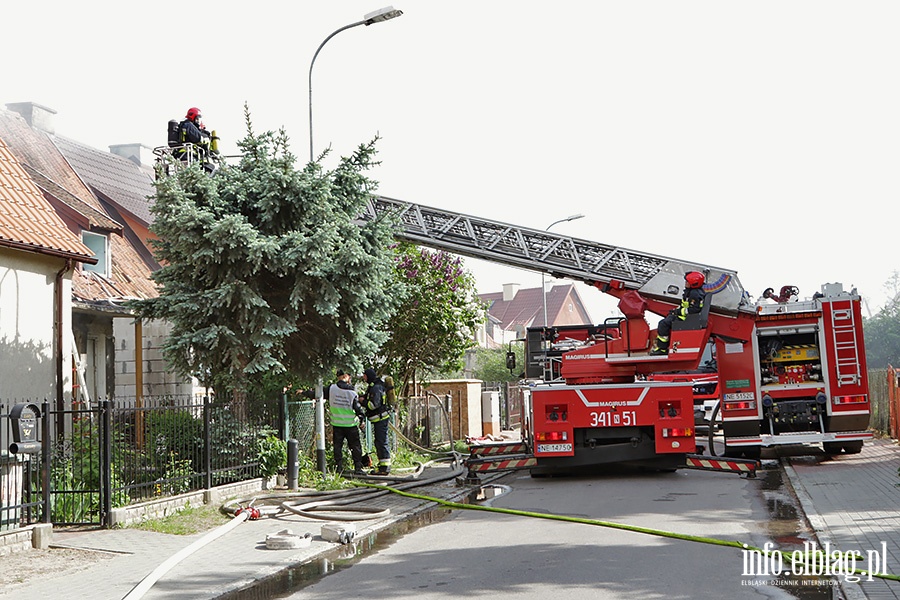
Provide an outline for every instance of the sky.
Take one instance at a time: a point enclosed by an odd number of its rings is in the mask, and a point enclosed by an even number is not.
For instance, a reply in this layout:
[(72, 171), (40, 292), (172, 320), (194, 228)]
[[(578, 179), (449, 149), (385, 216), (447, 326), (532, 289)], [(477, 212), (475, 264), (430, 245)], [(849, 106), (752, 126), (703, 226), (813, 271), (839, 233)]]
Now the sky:
[[(895, 246), (900, 188), (900, 3), (889, 1), (675, 1), (394, 0), (403, 15), (391, 21), (346, 29), (327, 41), (315, 61), (312, 76), (313, 145), (316, 155), (331, 148), (323, 163), (327, 168), (376, 136), (379, 164), (371, 173), (381, 195), (535, 229), (580, 212), (584, 218), (552, 226), (555, 233), (734, 270), (754, 299), (767, 287), (795, 285), (806, 298), (831, 281), (858, 288), (871, 315), (888, 299), (887, 283), (900, 266)], [(384, 6), (384, 0), (157, 1), (148, 3), (42, 1), (3, 6), (5, 58), (0, 83), (0, 103), (32, 101), (56, 110), (56, 133), (100, 149), (125, 143), (165, 146), (166, 124), (196, 105), (228, 155), (246, 132), (245, 105), (255, 132), (285, 129), (300, 164), (310, 159), (310, 64), (317, 48), (333, 32)], [(541, 274), (467, 259), (480, 293), (499, 291), (504, 282), (539, 288)], [(597, 290), (577, 284), (595, 323), (610, 315), (616, 305)]]

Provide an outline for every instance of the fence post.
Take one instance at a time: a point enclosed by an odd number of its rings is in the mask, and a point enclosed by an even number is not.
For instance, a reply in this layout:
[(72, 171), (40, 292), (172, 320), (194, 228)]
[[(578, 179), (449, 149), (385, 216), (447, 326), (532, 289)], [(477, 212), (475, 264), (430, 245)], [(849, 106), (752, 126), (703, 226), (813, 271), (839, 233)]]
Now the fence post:
[(50, 414), (50, 402), (45, 398), (42, 404), (42, 467), (41, 472), (42, 486), (42, 500), (43, 508), (41, 521), (44, 523), (51, 523), (51, 463), (51, 449), (52, 437), (50, 434), (50, 427), (51, 423)]
[(101, 469), (102, 514), (99, 519), (108, 527), (113, 526), (110, 521), (112, 512), (111, 501), (112, 492), (111, 463), (111, 402), (103, 399), (100, 403), (102, 429), (101, 432), (101, 446), (102, 450)]
[(285, 391), (282, 396), (282, 401), (280, 407), (280, 419), (282, 431), (281, 432), (281, 440), (289, 440), (289, 412), (287, 394)]
[(323, 385), (323, 380), (319, 378), (315, 387), (316, 402), (315, 407), (316, 441), (316, 448), (317, 470), (323, 474), (327, 472), (325, 442), (325, 405)]
[(298, 489), (299, 471), (299, 442), (295, 439), (290, 439), (287, 443), (287, 485), (289, 490), (295, 491)]
[(205, 487), (207, 490), (212, 488), (211, 457), (211, 421), (209, 396), (205, 395), (203, 400), (204, 404), (204, 460), (205, 482)]

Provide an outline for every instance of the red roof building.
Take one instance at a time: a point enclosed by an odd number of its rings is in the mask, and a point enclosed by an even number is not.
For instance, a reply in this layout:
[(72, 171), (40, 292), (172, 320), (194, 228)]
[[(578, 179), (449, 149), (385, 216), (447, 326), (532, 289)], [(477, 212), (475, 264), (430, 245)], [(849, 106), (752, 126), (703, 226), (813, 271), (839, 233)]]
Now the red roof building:
[[(498, 347), (514, 339), (523, 337), (527, 328), (544, 326), (544, 304), (540, 288), (531, 288), (521, 289), (515, 284), (505, 284), (502, 292), (495, 292), (478, 295), (486, 303), (488, 316), (483, 336), (480, 335), (479, 343), (486, 347)], [(567, 283), (548, 287), (546, 294), (547, 320), (548, 325), (579, 325), (593, 322), (574, 284)]]

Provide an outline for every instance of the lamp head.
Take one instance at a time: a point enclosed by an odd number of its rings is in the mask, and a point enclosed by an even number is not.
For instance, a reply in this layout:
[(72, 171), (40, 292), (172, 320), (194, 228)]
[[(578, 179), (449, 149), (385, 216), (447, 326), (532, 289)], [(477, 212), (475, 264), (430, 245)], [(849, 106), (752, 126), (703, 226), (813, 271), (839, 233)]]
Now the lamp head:
[(391, 5), (364, 15), (364, 21), (366, 26), (395, 18), (400, 16), (404, 13), (400, 10), (394, 9)]

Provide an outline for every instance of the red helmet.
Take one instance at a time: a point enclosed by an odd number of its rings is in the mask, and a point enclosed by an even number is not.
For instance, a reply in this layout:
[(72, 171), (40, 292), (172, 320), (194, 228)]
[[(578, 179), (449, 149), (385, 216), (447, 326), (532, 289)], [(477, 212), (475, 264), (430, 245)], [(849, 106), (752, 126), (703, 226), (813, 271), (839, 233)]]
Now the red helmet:
[(693, 289), (697, 289), (702, 287), (705, 281), (705, 276), (701, 273), (696, 271), (692, 271), (685, 274), (684, 278), (686, 282), (688, 288)]
[(196, 121), (202, 118), (201, 112), (199, 108), (195, 107), (192, 107), (187, 110), (186, 119), (192, 121)]

